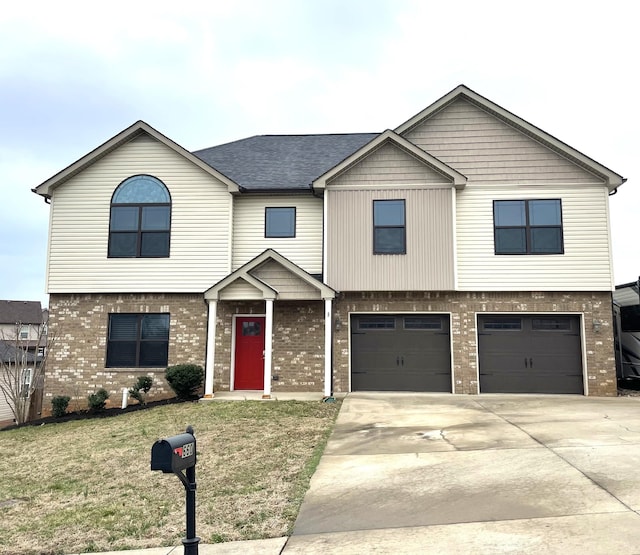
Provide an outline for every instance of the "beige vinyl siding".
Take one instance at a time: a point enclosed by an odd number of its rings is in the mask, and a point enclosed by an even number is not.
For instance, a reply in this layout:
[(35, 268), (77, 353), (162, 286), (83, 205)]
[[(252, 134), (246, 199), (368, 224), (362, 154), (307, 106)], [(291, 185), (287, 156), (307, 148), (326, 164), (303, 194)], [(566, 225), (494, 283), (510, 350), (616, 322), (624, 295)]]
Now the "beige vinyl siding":
[(367, 186), (380, 186), (417, 184), (422, 186), (427, 185), (434, 185), (451, 184), (451, 179), (443, 176), (395, 145), (386, 143), (365, 158), (331, 181), (328, 185), (332, 188), (349, 188)]
[[(453, 212), (452, 208), (453, 188), (438, 189), (336, 190), (325, 191), (329, 221), (327, 233), (327, 253), (328, 259), (327, 284), (340, 291), (452, 290), (454, 286)], [(406, 215), (406, 255), (373, 255), (373, 199), (404, 199)]]
[(464, 99), (458, 99), (422, 123), (404, 133), (403, 136), (469, 178), (469, 184), (483, 182), (516, 184), (531, 183), (603, 183), (602, 179), (587, 171), (498, 118)]
[(0, 393), (0, 422), (13, 421), (14, 417), (10, 407), (3, 394)]
[[(458, 282), (460, 290), (515, 291), (519, 290), (564, 291), (612, 290), (613, 285), (609, 242), (608, 199), (606, 187), (584, 184), (580, 186), (525, 186), (514, 188), (499, 186), (472, 187), (457, 193), (457, 226)], [(561, 199), (564, 243), (564, 255), (494, 255), (493, 200), (548, 199)]]
[(246, 281), (240, 278), (235, 281), (220, 292), (220, 300), (262, 300), (263, 296), (262, 292)]
[[(308, 195), (266, 195), (237, 197), (234, 200), (233, 242), (233, 270), (237, 269), (270, 247), (309, 273), (314, 274), (322, 273), (322, 200), (309, 193)], [(296, 207), (296, 235), (292, 238), (265, 238), (265, 207)]]
[(320, 294), (318, 289), (311, 286), (299, 277), (292, 273), (275, 261), (269, 261), (250, 273), (277, 291), (279, 300), (320, 299)]
[(25, 340), (36, 341), (39, 339), (40, 331), (40, 325), (36, 324), (28, 323), (21, 324), (13, 323), (11, 324), (0, 324), (0, 340), (15, 340), (22, 330), (22, 326), (27, 327), (28, 329), (28, 336)]
[[(223, 184), (172, 150), (148, 136), (144, 135), (123, 145), (56, 189), (52, 200), (48, 265), (48, 293), (80, 292), (202, 292), (226, 275), (229, 270), (231, 196)], [(150, 174), (163, 181), (172, 196), (170, 258), (107, 258), (110, 204), (114, 190), (124, 179), (137, 174)]]

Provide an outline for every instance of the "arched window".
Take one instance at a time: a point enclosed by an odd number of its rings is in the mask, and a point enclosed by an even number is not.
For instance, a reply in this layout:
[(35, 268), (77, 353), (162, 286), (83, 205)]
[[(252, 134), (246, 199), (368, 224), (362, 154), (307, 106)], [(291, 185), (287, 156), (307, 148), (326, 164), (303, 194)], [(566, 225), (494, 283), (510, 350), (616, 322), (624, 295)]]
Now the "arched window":
[(168, 189), (159, 179), (148, 175), (137, 175), (124, 180), (115, 190), (111, 203), (108, 257), (169, 257), (171, 209), (171, 201)]

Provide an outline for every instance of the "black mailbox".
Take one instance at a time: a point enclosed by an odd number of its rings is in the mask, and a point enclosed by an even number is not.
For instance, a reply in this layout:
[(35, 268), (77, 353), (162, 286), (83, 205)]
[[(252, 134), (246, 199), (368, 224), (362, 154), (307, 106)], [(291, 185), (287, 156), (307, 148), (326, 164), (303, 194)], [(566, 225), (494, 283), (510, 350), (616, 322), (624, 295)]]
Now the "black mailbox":
[(194, 435), (190, 433), (184, 433), (178, 435), (156, 441), (152, 446), (151, 455), (151, 470), (160, 470), (165, 473), (177, 473), (188, 468), (196, 466), (196, 441)]

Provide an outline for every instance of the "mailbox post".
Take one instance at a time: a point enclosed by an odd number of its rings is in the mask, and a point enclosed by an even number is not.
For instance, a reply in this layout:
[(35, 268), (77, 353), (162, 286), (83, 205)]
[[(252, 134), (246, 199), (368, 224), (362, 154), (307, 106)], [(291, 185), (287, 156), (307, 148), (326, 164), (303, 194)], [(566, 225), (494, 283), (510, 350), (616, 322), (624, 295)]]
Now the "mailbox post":
[(198, 546), (200, 538), (196, 536), (196, 520), (195, 515), (196, 505), (195, 501), (196, 481), (195, 475), (196, 453), (196, 441), (192, 427), (188, 426), (185, 433), (156, 441), (153, 445), (151, 451), (151, 470), (159, 470), (165, 473), (174, 473), (184, 485), (186, 493), (186, 536), (182, 541), (184, 548), (184, 555), (198, 555)]

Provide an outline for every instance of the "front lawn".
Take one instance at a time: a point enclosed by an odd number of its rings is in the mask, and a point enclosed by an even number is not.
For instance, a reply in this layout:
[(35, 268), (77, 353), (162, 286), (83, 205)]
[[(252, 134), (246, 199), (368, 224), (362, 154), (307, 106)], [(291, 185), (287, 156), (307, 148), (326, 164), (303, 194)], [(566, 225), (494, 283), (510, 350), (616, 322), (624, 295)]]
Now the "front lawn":
[(180, 545), (185, 525), (185, 489), (175, 475), (150, 471), (150, 450), (156, 439), (182, 433), (188, 424), (193, 425), (197, 441), (197, 533), (205, 543), (286, 536), (293, 526), (300, 504), (338, 412), (340, 403), (282, 401), (246, 401), (174, 404), (103, 419), (76, 421), (10, 430), (0, 433), (0, 519), (0, 554), (54, 554)]

